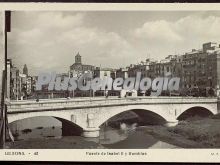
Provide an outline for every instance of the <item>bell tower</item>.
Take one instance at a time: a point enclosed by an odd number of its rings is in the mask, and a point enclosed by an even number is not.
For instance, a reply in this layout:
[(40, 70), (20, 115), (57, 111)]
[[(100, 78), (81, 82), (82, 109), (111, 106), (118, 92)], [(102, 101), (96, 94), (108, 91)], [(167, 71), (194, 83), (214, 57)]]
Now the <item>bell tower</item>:
[(28, 77), (28, 69), (26, 63), (23, 68), (23, 74), (27, 75)]
[(75, 57), (75, 63), (80, 64), (81, 64), (81, 55), (79, 53), (79, 51)]

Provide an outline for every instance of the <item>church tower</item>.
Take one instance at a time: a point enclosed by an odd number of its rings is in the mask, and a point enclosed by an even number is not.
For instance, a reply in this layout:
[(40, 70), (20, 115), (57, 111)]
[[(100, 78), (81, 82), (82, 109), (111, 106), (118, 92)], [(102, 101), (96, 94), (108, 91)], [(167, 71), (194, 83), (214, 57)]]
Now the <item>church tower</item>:
[(79, 53), (79, 51), (75, 57), (75, 63), (77, 64), (81, 64), (82, 63), (81, 60), (81, 55)]
[(25, 63), (23, 70), (23, 74), (27, 75), (28, 77), (28, 69), (26, 64)]

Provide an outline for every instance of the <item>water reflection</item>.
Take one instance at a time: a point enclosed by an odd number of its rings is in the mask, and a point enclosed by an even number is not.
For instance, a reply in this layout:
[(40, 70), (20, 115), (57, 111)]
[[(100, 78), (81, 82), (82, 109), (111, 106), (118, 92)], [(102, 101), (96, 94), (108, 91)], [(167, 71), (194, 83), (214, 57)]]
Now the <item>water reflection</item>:
[(110, 144), (115, 143), (119, 141), (125, 140), (128, 136), (129, 135), (127, 130), (117, 130), (110, 127), (104, 127), (106, 128), (102, 128), (100, 131), (100, 135), (99, 140), (100, 144)]
[(23, 140), (36, 139), (53, 138), (61, 138), (62, 136), (62, 128), (60, 127), (39, 127), (37, 128), (30, 129), (16, 130), (15, 132), (13, 131), (12, 133), (15, 139), (15, 141)]
[[(142, 149), (151, 148), (178, 148), (178, 147), (159, 140), (146, 132), (146, 128), (142, 127), (137, 127), (137, 124), (130, 124), (121, 123), (120, 128), (118, 129), (107, 126), (101, 127), (100, 133), (100, 137), (98, 138), (82, 138), (83, 140), (88, 141), (92, 141), (97, 143), (100, 144), (106, 148), (119, 149), (127, 148), (130, 149), (139, 149), (144, 148)], [(37, 127), (33, 129), (28, 129), (17, 131), (17, 135), (15, 139), (18, 140), (41, 139), (60, 138), (61, 142), (64, 137), (62, 137), (62, 127)], [(72, 139), (76, 139), (79, 137), (75, 136), (68, 137)], [(15, 132), (12, 133), (15, 135)]]
[[(159, 140), (151, 135), (147, 134), (145, 130), (144, 132), (145, 129), (141, 128), (142, 129), (137, 128), (137, 129), (129, 131), (126, 134), (126, 138), (122, 139), (116, 139), (118, 140), (113, 142), (115, 143), (110, 143), (110, 140), (109, 143), (103, 143), (101, 140), (100, 142), (104, 147), (114, 149), (138, 149), (157, 148), (178, 148), (178, 147), (167, 143)], [(111, 133), (116, 131), (112, 130), (106, 135), (110, 135), (106, 138), (110, 139), (114, 139), (112, 137), (113, 134)]]

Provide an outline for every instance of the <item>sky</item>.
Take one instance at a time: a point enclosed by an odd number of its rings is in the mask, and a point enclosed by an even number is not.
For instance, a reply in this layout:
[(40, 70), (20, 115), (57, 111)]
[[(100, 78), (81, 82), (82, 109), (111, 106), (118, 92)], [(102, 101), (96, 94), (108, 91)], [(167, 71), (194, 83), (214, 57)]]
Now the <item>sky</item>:
[(50, 12), (42, 11), (16, 11), (11, 13), (11, 32), (8, 33), (8, 58), (12, 58), (12, 64), (21, 70), (26, 63), (31, 75), (36, 75), (40, 72), (47, 72), (54, 71), (58, 73), (67, 73), (70, 65), (74, 64), (74, 56), (79, 52), (82, 57), (82, 64), (88, 64), (104, 67), (119, 68), (139, 63), (147, 58), (153, 58), (159, 61), (169, 55), (176, 54), (182, 54), (193, 49), (201, 49), (203, 43), (210, 42), (216, 42), (220, 44), (220, 11), (125, 11), (63, 11), (65, 12), (57, 11)]

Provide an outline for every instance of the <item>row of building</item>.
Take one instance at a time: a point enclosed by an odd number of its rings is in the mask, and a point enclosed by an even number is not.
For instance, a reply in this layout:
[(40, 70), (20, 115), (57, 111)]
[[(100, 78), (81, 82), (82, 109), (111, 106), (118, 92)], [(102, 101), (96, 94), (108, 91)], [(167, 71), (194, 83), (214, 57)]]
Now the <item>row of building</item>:
[[(190, 93), (186, 93), (190, 89), (194, 89), (194, 88), (205, 91), (203, 95), (207, 95), (207, 91), (211, 89), (214, 91), (214, 95), (219, 95), (220, 75), (220, 46), (216, 43), (210, 42), (202, 45), (202, 48), (198, 50), (192, 49), (192, 51), (185, 53), (181, 55), (169, 55), (164, 60), (158, 61), (148, 58), (138, 64), (132, 64), (124, 68), (115, 69), (111, 68), (104, 68), (98, 67), (91, 65), (86, 65), (82, 63), (82, 57), (78, 52), (75, 58), (75, 63), (70, 66), (68, 73), (65, 73), (58, 75), (62, 77), (68, 76), (71, 77), (80, 77), (84, 73), (91, 72), (94, 77), (100, 77), (101, 79), (106, 76), (111, 77), (114, 79), (120, 77), (125, 78), (132, 77), (136, 76), (137, 72), (141, 72), (142, 77), (148, 77), (153, 79), (157, 77), (180, 77), (181, 82), (180, 83), (181, 91), (187, 95)], [(10, 80), (11, 88), (11, 98), (16, 99), (26, 96), (33, 96), (37, 95), (45, 98), (56, 97), (90, 96), (92, 92), (85, 92), (76, 90), (74, 94), (67, 91), (48, 91), (46, 90), (37, 92), (34, 90), (37, 77), (35, 76), (29, 76), (26, 64), (23, 69), (23, 73), (20, 73), (18, 69), (12, 65), (12, 61), (8, 60), (10, 66), (11, 76)]]
[(142, 77), (148, 77), (153, 79), (157, 77), (180, 77), (180, 85), (181, 89), (188, 89), (197, 88), (206, 90), (212, 88), (216, 93), (219, 89), (220, 81), (220, 46), (216, 43), (210, 42), (202, 44), (202, 48), (198, 50), (192, 49), (192, 51), (181, 55), (170, 55), (161, 61), (157, 61), (149, 58), (142, 62), (138, 64), (132, 64), (124, 68), (117, 69), (103, 68), (97, 67), (90, 65), (86, 65), (82, 64), (81, 57), (79, 53), (75, 56), (75, 62), (70, 68), (70, 76), (75, 76), (80, 75), (85, 72), (90, 72), (94, 73), (94, 77), (98, 77), (102, 78), (104, 76), (111, 76), (113, 79), (119, 77), (127, 78), (128, 77), (135, 77), (138, 71), (142, 73)]
[(28, 69), (26, 64), (24, 65), (23, 72), (22, 72), (16, 67), (12, 64), (12, 60), (8, 58), (7, 63), (7, 70), (8, 74), (7, 83), (8, 88), (7, 89), (7, 96), (11, 98), (9, 99), (19, 100), (28, 99), (28, 97), (32, 96), (35, 90), (35, 86), (37, 78), (36, 76), (32, 76), (28, 75)]

